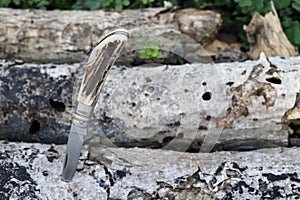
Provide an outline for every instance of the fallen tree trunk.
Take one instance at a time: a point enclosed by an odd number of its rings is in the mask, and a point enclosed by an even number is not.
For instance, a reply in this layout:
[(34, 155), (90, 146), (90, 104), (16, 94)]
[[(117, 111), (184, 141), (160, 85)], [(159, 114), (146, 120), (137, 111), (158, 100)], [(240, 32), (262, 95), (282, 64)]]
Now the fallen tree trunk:
[[(154, 9), (133, 10), (119, 11), (106, 11), (102, 10), (96, 11), (50, 11), (28, 10), (0, 9), (0, 59), (19, 59), (25, 62), (46, 63), (77, 63), (83, 61), (91, 50), (99, 41), (104, 34), (115, 29), (124, 28), (130, 30), (130, 40), (128, 46), (130, 52), (145, 39), (152, 40), (160, 40), (160, 48), (177, 53), (186, 58), (190, 58), (191, 61), (196, 61), (195, 52), (201, 49), (201, 45), (205, 44), (213, 40), (222, 22), (220, 14), (212, 11), (205, 11), (193, 9), (175, 10), (163, 8), (156, 8)], [(177, 34), (187, 35), (180, 40)]]
[[(78, 165), (76, 173), (72, 181), (68, 183), (61, 181), (61, 175), (65, 146), (18, 143), (7, 143), (0, 140), (0, 199), (7, 199), (123, 199), (185, 199), (189, 200), (200, 199), (279, 199), (299, 199), (300, 178), (297, 173), (300, 169), (299, 164), (299, 148), (275, 148), (246, 152), (230, 152), (200, 153), (194, 154), (169, 151), (144, 149), (101, 149), (93, 148), (91, 155), (84, 149)], [(103, 163), (104, 159), (111, 160), (110, 164)], [(100, 165), (97, 161), (98, 160), (105, 165)]]
[[(137, 146), (142, 147), (197, 151), (202, 147), (202, 151), (208, 151), (215, 145), (215, 150), (252, 149), (279, 146), (288, 146), (289, 136), (294, 135), (296, 139), (299, 132), (299, 99), (297, 95), (299, 91), (299, 57), (286, 59), (276, 58), (267, 59), (262, 56), (261, 60), (241, 63), (201, 64), (174, 66), (142, 67), (128, 68), (120, 66), (112, 69), (105, 84), (94, 114), (94, 120), (90, 127), (90, 136), (100, 137), (102, 143), (127, 147)], [(72, 96), (74, 88), (74, 76), (80, 81), (81, 74), (78, 69), (80, 65), (39, 65), (29, 64), (19, 65), (12, 63), (1, 62), (0, 85), (0, 138), (15, 141), (24, 141), (61, 144), (65, 143), (69, 130), (73, 106), (72, 101)]]

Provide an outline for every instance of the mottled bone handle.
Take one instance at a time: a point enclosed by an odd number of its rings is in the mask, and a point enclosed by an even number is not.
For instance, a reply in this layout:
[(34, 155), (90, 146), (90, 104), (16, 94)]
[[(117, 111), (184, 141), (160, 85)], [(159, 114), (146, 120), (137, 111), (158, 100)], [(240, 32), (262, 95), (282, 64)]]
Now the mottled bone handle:
[(103, 38), (93, 50), (86, 65), (86, 69), (81, 85), (78, 96), (78, 102), (87, 106), (94, 107), (96, 103), (105, 80), (109, 70), (116, 60), (122, 48), (127, 40), (129, 35), (127, 31), (122, 29), (119, 29), (108, 34)]

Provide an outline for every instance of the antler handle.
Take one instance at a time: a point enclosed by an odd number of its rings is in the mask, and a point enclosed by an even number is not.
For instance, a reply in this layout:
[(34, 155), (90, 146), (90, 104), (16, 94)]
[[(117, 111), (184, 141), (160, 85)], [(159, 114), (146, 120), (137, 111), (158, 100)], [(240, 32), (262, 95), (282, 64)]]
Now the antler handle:
[(93, 111), (99, 97), (102, 87), (107, 76), (108, 72), (113, 64), (116, 60), (119, 54), (128, 38), (129, 35), (127, 31), (122, 29), (119, 29), (108, 34), (101, 40), (93, 50), (86, 65), (86, 70), (84, 74), (77, 99), (78, 103), (75, 112), (73, 116), (73, 123), (79, 127), (87, 127)]
[(87, 106), (94, 107), (96, 103), (108, 72), (116, 60), (118, 56), (129, 36), (128, 31), (121, 29), (109, 33), (103, 38), (93, 50), (86, 65), (86, 70), (82, 81), (77, 100), (78, 102)]

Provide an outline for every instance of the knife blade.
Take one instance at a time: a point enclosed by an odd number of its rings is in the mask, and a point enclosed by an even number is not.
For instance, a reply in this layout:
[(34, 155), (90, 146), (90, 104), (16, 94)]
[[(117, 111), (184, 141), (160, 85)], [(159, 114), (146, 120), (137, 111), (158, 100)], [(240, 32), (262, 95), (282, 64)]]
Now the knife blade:
[(129, 36), (128, 32), (124, 29), (119, 29), (105, 35), (104, 37), (96, 46), (92, 51), (86, 64), (86, 70), (83, 76), (83, 79), (79, 91), (77, 99), (77, 106), (73, 115), (71, 128), (69, 134), (62, 174), (62, 180), (67, 182), (71, 181), (75, 173), (77, 165), (85, 138), (88, 134), (87, 129), (95, 106), (99, 97), (104, 82), (109, 70), (117, 58)]

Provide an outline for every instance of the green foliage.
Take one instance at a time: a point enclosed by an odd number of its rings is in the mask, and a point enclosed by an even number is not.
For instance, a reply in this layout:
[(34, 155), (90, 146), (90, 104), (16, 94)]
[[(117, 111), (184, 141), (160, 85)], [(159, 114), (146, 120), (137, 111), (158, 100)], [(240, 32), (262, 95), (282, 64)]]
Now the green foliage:
[(111, 8), (119, 10), (121, 10), (129, 6), (130, 2), (129, 0), (102, 0), (104, 1), (98, 0), (77, 0), (75, 4), (72, 7), (72, 9), (91, 10), (96, 10), (102, 8)]
[(286, 34), (288, 38), (294, 45), (299, 46), (300, 46), (300, 25), (299, 21), (295, 21), (289, 18), (282, 22), (282, 26), (284, 27), (285, 31)]
[(0, 3), (0, 7), (8, 7), (10, 3), (10, 0), (1, 0)]
[(130, 4), (129, 0), (105, 0), (107, 1), (103, 1), (102, 7), (105, 8), (114, 8), (119, 10), (123, 9), (123, 5), (125, 7), (129, 5)]
[(136, 47), (138, 50), (140, 59), (146, 60), (144, 59), (149, 59), (154, 61), (158, 56), (159, 55), (159, 51), (160, 41), (158, 40), (150, 40), (145, 38), (142, 42), (137, 43)]
[(27, 8), (42, 9), (46, 9), (46, 8), (48, 4), (48, 0), (0, 0), (0, 7), (4, 7), (21, 8)]

